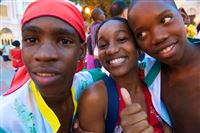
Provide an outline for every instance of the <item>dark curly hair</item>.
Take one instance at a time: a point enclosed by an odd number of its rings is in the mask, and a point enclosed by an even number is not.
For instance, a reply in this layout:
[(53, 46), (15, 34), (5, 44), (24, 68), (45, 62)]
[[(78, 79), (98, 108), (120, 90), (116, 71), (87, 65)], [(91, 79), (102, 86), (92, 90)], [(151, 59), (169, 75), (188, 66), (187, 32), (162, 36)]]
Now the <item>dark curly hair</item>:
[(20, 46), (20, 42), (18, 40), (14, 40), (16, 41), (12, 42), (12, 45), (16, 47), (19, 47)]

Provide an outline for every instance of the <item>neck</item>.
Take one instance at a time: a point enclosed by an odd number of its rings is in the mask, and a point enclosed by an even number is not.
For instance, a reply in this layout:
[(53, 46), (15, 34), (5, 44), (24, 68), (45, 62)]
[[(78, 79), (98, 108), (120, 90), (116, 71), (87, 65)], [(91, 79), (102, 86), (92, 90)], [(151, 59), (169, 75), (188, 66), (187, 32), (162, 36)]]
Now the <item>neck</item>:
[(55, 106), (60, 105), (66, 102), (67, 99), (71, 97), (71, 83), (70, 85), (66, 85), (62, 86), (56, 85), (56, 88), (55, 86), (51, 86), (43, 88), (38, 88), (39, 91), (41, 95), (47, 104), (47, 105), (51, 107)]
[(53, 108), (56, 107), (60, 107), (58, 106), (62, 107), (60, 106), (65, 105), (68, 99), (71, 99), (71, 92), (67, 92), (69, 93), (65, 93), (67, 94), (63, 96), (60, 95), (56, 96), (45, 96), (47, 97), (43, 96), (43, 98), (48, 106)]
[(116, 82), (119, 86), (121, 88), (125, 88), (130, 92), (136, 93), (135, 92), (142, 87), (139, 86), (141, 86), (141, 82), (138, 75), (138, 68), (135, 69), (135, 67), (132, 71), (125, 75), (121, 77), (113, 77)]

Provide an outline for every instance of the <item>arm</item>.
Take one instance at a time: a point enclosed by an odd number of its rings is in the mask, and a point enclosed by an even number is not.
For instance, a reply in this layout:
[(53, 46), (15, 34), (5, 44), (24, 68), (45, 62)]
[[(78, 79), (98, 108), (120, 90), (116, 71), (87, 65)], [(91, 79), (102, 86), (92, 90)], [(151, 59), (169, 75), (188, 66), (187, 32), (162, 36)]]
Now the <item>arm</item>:
[(98, 133), (104, 133), (105, 129), (105, 119), (107, 107), (106, 99), (107, 101), (107, 96), (105, 88), (103, 81), (100, 81), (98, 82), (89, 88), (84, 90), (84, 91), (81, 96), (78, 107), (78, 118), (81, 129), (85, 130), (83, 131), (88, 131)]

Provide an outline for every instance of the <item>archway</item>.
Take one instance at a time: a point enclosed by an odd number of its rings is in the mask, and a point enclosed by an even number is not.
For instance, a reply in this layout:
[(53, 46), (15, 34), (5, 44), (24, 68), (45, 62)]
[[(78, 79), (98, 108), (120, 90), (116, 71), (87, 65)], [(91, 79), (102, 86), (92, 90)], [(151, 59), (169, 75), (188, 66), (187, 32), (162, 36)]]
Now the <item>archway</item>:
[(4, 27), (6, 28), (4, 28), (1, 30), (0, 31), (0, 43), (3, 45), (10, 45), (13, 41), (13, 35), (12, 31), (8, 28)]

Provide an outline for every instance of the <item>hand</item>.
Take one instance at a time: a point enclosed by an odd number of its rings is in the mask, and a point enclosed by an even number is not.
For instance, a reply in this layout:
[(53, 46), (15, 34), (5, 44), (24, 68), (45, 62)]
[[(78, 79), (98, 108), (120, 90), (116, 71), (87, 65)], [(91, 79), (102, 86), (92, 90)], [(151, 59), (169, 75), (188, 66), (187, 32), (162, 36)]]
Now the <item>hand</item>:
[(154, 133), (153, 127), (149, 125), (147, 118), (147, 115), (145, 111), (143, 111), (141, 105), (137, 103), (132, 103), (131, 98), (128, 92), (125, 88), (121, 88), (121, 92), (123, 99), (125, 103), (125, 107), (120, 114), (121, 120), (121, 124), (124, 133)]
[(80, 126), (79, 123), (78, 119), (76, 119), (73, 125), (72, 132), (75, 133), (92, 133), (94, 132), (83, 131)]

